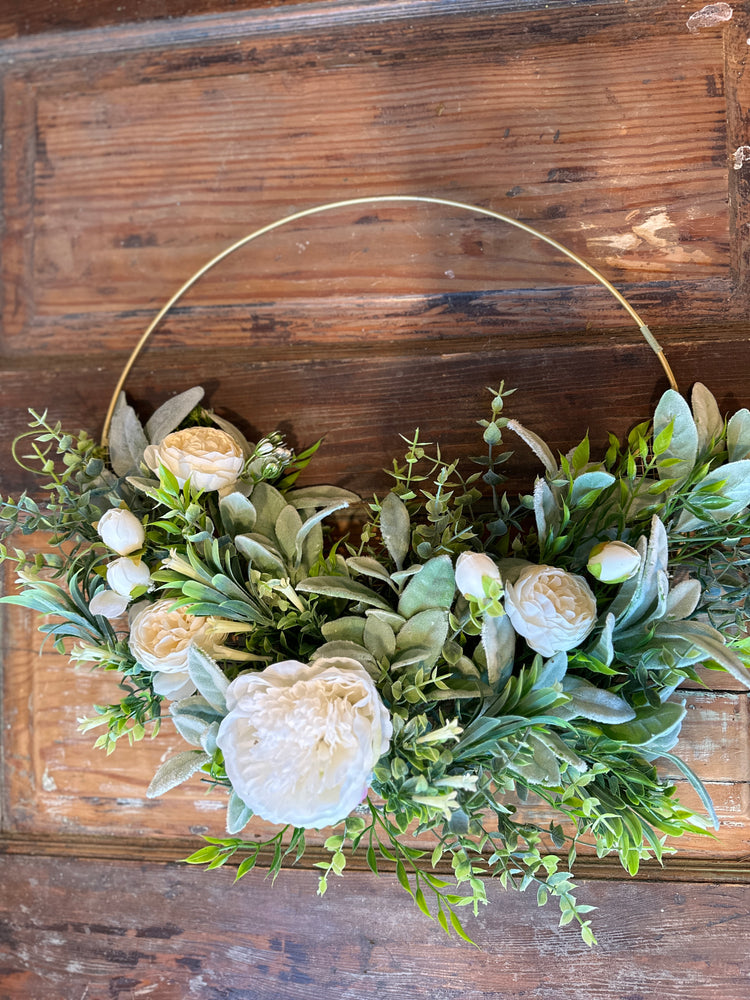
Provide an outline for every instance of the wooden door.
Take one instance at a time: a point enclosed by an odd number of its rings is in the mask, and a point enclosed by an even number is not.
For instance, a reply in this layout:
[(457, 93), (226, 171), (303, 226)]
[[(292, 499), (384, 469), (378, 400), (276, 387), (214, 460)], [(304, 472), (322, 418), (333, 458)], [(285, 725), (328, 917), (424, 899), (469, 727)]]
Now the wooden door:
[[(206, 260), (251, 230), (297, 210), (341, 198), (420, 194), (479, 204), (527, 222), (589, 259), (625, 292), (656, 332), (684, 388), (705, 381), (727, 409), (748, 404), (748, 60), (750, 19), (743, 4), (684, 4), (675, 0), (336, 0), (282, 4), (203, 0), (44, 2), (1, 0), (3, 283), (0, 388), (0, 493), (18, 492), (29, 482), (10, 460), (9, 442), (25, 428), (27, 406), (97, 434), (125, 356), (159, 306)], [(50, 1000), (382, 997), (739, 1000), (750, 995), (748, 695), (722, 676), (690, 693), (684, 752), (710, 789), (723, 824), (717, 839), (685, 840), (678, 855), (628, 881), (614, 864), (583, 859), (581, 897), (594, 905), (599, 945), (591, 950), (534, 899), (489, 886), (490, 906), (468, 927), (480, 950), (448, 937), (421, 915), (390, 873), (349, 872), (318, 900), (312, 867), (283, 871), (274, 887), (256, 870), (235, 886), (229, 868), (206, 874), (175, 862), (195, 848), (198, 834), (222, 832), (223, 802), (192, 785), (151, 801), (144, 791), (159, 760), (179, 743), (175, 734), (106, 756), (75, 728), (77, 719), (111, 697), (113, 681), (78, 671), (40, 645), (32, 616), (6, 607), (2, 620), (3, 661), (0, 826), (0, 997)], [(597, 445), (647, 416), (666, 382), (653, 357), (615, 302), (549, 248), (475, 214), (443, 207), (393, 203), (343, 209), (304, 220), (230, 257), (170, 313), (128, 380), (129, 395), (144, 413), (177, 391), (201, 382), (214, 406), (256, 432), (282, 426), (300, 446), (325, 435), (314, 477), (369, 492), (387, 484), (383, 471), (405, 434), (418, 424), (452, 456), (470, 456), (486, 385), (517, 385), (513, 413), (563, 451), (587, 429)], [(532, 481), (535, 458), (518, 449), (517, 486)]]

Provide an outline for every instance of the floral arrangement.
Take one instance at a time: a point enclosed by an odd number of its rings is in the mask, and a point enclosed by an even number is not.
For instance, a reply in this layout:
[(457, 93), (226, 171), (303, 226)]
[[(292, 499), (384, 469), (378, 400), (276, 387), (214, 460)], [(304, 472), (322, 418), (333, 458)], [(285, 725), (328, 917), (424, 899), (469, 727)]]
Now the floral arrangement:
[[(673, 388), (664, 393), (652, 417), (594, 457), (587, 438), (557, 457), (539, 436), (505, 415), (508, 389), (492, 390), (488, 417), (479, 421), (486, 451), (464, 470), (414, 433), (391, 471), (392, 491), (368, 502), (337, 486), (299, 486), (298, 478), (318, 446), (297, 454), (274, 432), (253, 445), (238, 428), (202, 406), (199, 387), (167, 401), (143, 426), (121, 393), (113, 415), (108, 449), (34, 413), (22, 466), (39, 472), (45, 500), (0, 498), (5, 540), (12, 530), (52, 532), (52, 551), (29, 557), (20, 549), (0, 553), (17, 562), (20, 593), (3, 598), (46, 615), (40, 629), (75, 662), (118, 673), (123, 698), (81, 721), (83, 731), (102, 728), (95, 745), (111, 752), (119, 741), (156, 736), (163, 721), (175, 727), (187, 746), (157, 770), (147, 794), (156, 796), (195, 776), (227, 793), (227, 838), (212, 838), (187, 861), (213, 868), (239, 859), (238, 879), (266, 855), (275, 874), (285, 859), (300, 860), (307, 831), (333, 826), (320, 863), (320, 893), (358, 851), (374, 872), (387, 865), (421, 910), (468, 939), (458, 914), (485, 901), (485, 875), (559, 901), (562, 925), (577, 920), (585, 941), (594, 942), (588, 906), (576, 903), (571, 871), (580, 842), (595, 845), (598, 856), (615, 853), (628, 873), (671, 850), (666, 837), (705, 832), (717, 820), (703, 785), (674, 751), (686, 710), (676, 691), (701, 663), (750, 685), (747, 570), (750, 529), (750, 411), (742, 409), (725, 421), (711, 392), (698, 383), (689, 403)], [(537, 456), (543, 468), (530, 493), (513, 498), (502, 488), (506, 434), (516, 434)], [(683, 807), (654, 765), (668, 760), (699, 792), (707, 817)], [(262, 843), (241, 837), (254, 814), (280, 828)], [(522, 811), (527, 797), (546, 803), (555, 818), (543, 828)], [(431, 847), (411, 835), (432, 833)]]

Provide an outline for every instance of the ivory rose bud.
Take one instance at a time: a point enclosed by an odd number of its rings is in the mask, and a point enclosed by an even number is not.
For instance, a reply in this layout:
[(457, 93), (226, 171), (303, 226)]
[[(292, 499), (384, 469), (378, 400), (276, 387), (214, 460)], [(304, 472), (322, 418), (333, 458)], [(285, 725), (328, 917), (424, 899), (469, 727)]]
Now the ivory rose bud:
[(329, 657), (306, 664), (291, 660), (270, 665), (261, 671), (241, 674), (230, 684), (226, 695), (229, 712), (222, 722), (216, 740), (224, 755), (226, 771), (235, 791), (253, 812), (270, 822), (317, 828), (334, 824), (346, 816), (365, 798), (375, 763), (388, 748), (392, 730), (391, 719), (370, 676), (358, 662), (346, 657)]
[(186, 678), (188, 651), (191, 643), (196, 643), (208, 653), (212, 653), (213, 645), (209, 632), (209, 618), (190, 615), (181, 608), (173, 609), (173, 600), (163, 600), (135, 608), (130, 623), (129, 647), (137, 662), (147, 669), (166, 674), (183, 673)]
[(89, 609), (92, 614), (102, 616), (111, 620), (120, 617), (125, 611), (129, 602), (128, 598), (121, 595), (112, 590), (104, 589), (98, 591), (94, 596), (89, 603)]
[(145, 532), (142, 524), (131, 511), (123, 508), (111, 508), (104, 513), (97, 524), (97, 530), (104, 543), (111, 549), (121, 556), (126, 556), (142, 547), (145, 540)]
[(112, 591), (125, 597), (130, 598), (134, 589), (138, 587), (148, 587), (151, 579), (149, 567), (145, 563), (124, 557), (120, 557), (107, 565), (106, 571), (107, 581)]
[(457, 558), (455, 572), (456, 585), (460, 593), (467, 597), (472, 597), (478, 600), (482, 600), (486, 597), (483, 585), (483, 577), (488, 577), (493, 581), (500, 581), (500, 573), (498, 568), (489, 556), (483, 553), (473, 552), (463, 552)]
[(633, 577), (639, 570), (641, 563), (641, 557), (638, 551), (626, 543), (619, 540), (598, 543), (590, 551), (587, 567), (590, 573), (597, 579), (604, 583), (613, 584), (619, 584)]
[(583, 641), (593, 628), (596, 617), (596, 604), (594, 596), (585, 579), (554, 567), (541, 565), (524, 567), (515, 583), (506, 585), (505, 609), (515, 631), (524, 637), (531, 648), (546, 657), (575, 648)]
[(159, 445), (149, 445), (144, 452), (144, 460), (149, 469), (157, 473), (160, 465), (168, 469), (175, 477), (181, 487), (189, 480), (194, 488), (204, 491), (215, 491), (224, 489), (234, 484), (243, 470), (244, 458), (240, 444), (226, 432), (217, 428), (200, 426), (180, 430), (167, 435)]

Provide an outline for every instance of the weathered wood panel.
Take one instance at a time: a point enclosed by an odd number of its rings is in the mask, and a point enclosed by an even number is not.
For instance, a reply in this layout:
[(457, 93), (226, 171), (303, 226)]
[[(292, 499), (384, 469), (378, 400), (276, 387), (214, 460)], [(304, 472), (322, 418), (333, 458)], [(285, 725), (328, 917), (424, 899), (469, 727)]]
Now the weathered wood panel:
[[(610, 0), (394, 0), (267, 4), (262, 0), (83, 0), (78, 4), (0, 2), (3, 226), (0, 352), (0, 441), (23, 430), (25, 406), (48, 407), (69, 425), (98, 430), (121, 363), (153, 312), (200, 263), (255, 226), (322, 201), (356, 195), (424, 193), (475, 202), (528, 221), (583, 254), (623, 288), (663, 342), (683, 387), (705, 380), (727, 410), (747, 404), (750, 233), (748, 203), (748, 12), (737, 4), (731, 21), (689, 32), (685, 23), (698, 4)], [(1, 851), (0, 998), (136, 997), (414, 997), (741, 1000), (748, 994), (747, 942), (748, 890), (730, 883), (748, 878), (750, 811), (747, 699), (732, 682), (715, 691), (690, 693), (683, 749), (710, 788), (723, 824), (717, 842), (686, 840), (662, 875), (685, 883), (589, 884), (586, 899), (598, 905), (600, 948), (591, 954), (532, 899), (489, 891), (495, 903), (476, 925), (481, 953), (445, 939), (401, 895), (393, 880), (353, 872), (317, 902), (313, 872), (283, 872), (274, 893), (258, 872), (233, 890), (231, 871), (204, 874), (157, 863), (188, 852), (190, 835), (222, 828), (223, 801), (181, 789), (154, 803), (143, 792), (161, 756), (180, 744), (167, 738), (104, 758), (74, 727), (93, 701), (106, 700), (113, 679), (76, 673), (50, 653), (40, 658), (32, 619), (15, 610), (3, 616)], [(473, 422), (488, 384), (518, 385), (513, 414), (565, 451), (588, 427), (594, 444), (646, 417), (665, 383), (655, 361), (606, 295), (546, 249), (493, 223), (445, 210), (383, 206), (326, 215), (277, 233), (230, 259), (186, 298), (136, 367), (128, 387), (144, 412), (186, 385), (203, 382), (212, 403), (256, 433), (280, 425), (300, 444), (327, 435), (311, 478), (382, 491), (399, 432), (426, 428), (451, 456), (475, 453)], [(26, 484), (5, 455), (0, 461), (0, 492)], [(517, 486), (528, 490), (536, 464), (519, 446)], [(582, 872), (619, 879), (617, 867), (582, 859)]]
[(160, 1000), (327, 1000), (412, 997), (433, 1000), (616, 1000), (745, 1000), (750, 990), (750, 889), (731, 885), (590, 883), (581, 889), (580, 898), (600, 908), (594, 914), (600, 946), (589, 951), (571, 927), (559, 929), (552, 907), (537, 911), (534, 896), (503, 892), (495, 882), (488, 885), (489, 906), (466, 922), (480, 949), (447, 938), (421, 914), (391, 876), (376, 878), (349, 872), (320, 899), (315, 897), (315, 876), (310, 872), (282, 872), (274, 887), (255, 872), (234, 887), (226, 869), (207, 875), (173, 866), (82, 862), (66, 859), (0, 858), (0, 877), (7, 889), (0, 898), (0, 995), (4, 998), (123, 1000), (155, 995)]

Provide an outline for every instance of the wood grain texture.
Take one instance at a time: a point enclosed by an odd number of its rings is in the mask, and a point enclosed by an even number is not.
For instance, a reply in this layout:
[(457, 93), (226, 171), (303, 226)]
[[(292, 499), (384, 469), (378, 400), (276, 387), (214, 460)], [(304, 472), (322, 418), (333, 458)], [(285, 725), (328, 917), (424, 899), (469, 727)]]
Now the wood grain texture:
[(331, 887), (323, 899), (315, 898), (315, 876), (309, 872), (283, 872), (273, 887), (255, 872), (233, 887), (231, 873), (222, 870), (206, 874), (172, 866), (0, 857), (0, 877), (9, 889), (0, 899), (0, 996), (4, 998), (123, 1000), (153, 995), (162, 1000), (326, 1000), (417, 997), (432, 1000), (616, 1000), (745, 1000), (750, 989), (749, 945), (750, 888), (734, 886), (592, 883), (581, 889), (581, 898), (599, 907), (595, 915), (600, 946), (590, 951), (570, 927), (559, 929), (551, 907), (538, 911), (532, 896), (503, 892), (495, 882), (487, 885), (491, 905), (466, 922), (479, 950), (450, 938), (423, 917), (391, 877), (373, 878), (351, 872)]
[[(339, 0), (267, 4), (264, 0), (83, 0), (73, 3), (0, 1), (2, 200), (0, 335), (0, 442), (22, 431), (28, 405), (97, 434), (121, 364), (155, 311), (195, 268), (239, 236), (294, 209), (354, 195), (426, 193), (479, 203), (529, 222), (589, 258), (629, 296), (664, 344), (682, 387), (706, 381), (726, 411), (748, 404), (749, 165), (734, 171), (733, 153), (748, 142), (748, 12), (738, 3), (728, 25), (687, 32), (690, 5), (652, 0)], [(258, 871), (233, 889), (231, 870), (205, 874), (163, 862), (193, 850), (198, 833), (222, 830), (224, 801), (182, 788), (161, 800), (146, 800), (144, 790), (162, 756), (181, 747), (167, 736), (106, 758), (76, 731), (76, 719), (113, 694), (113, 679), (79, 672), (39, 648), (32, 616), (2, 608), (3, 683), (0, 705), (0, 1000), (133, 1000), (421, 997), (439, 1000), (744, 1000), (750, 993), (747, 935), (750, 867), (750, 775), (747, 696), (733, 682), (689, 692), (684, 754), (707, 782), (723, 822), (718, 841), (684, 840), (680, 857), (625, 884), (616, 864), (581, 858), (586, 900), (598, 906), (599, 949), (590, 952), (532, 899), (488, 887), (493, 904), (473, 926), (481, 952), (447, 939), (420, 915), (392, 878), (352, 871), (317, 901), (313, 871), (284, 871), (273, 890)], [(273, 235), (224, 263), (170, 315), (134, 371), (128, 389), (144, 416), (166, 397), (201, 381), (211, 404), (255, 435), (279, 426), (299, 445), (326, 438), (308, 479), (382, 491), (400, 432), (426, 427), (451, 458), (476, 453), (475, 423), (488, 384), (517, 385), (512, 414), (564, 451), (588, 429), (595, 447), (649, 414), (665, 383), (656, 361), (612, 301), (546, 248), (472, 215), (392, 206), (322, 216)], [(0, 458), (0, 493), (32, 485), (6, 454)], [(520, 445), (512, 488), (527, 491), (538, 466)]]

